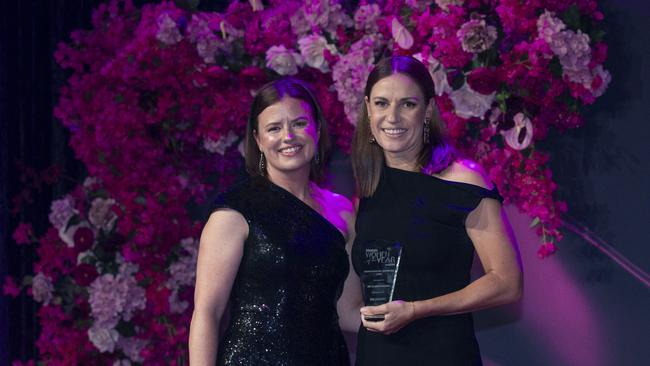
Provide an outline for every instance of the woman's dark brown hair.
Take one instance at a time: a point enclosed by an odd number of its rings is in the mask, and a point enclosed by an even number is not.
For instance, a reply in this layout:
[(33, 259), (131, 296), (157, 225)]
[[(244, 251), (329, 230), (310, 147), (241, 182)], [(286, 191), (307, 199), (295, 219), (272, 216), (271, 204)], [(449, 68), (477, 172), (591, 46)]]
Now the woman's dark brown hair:
[(279, 102), (285, 97), (289, 97), (301, 100), (308, 104), (316, 122), (319, 133), (319, 138), (316, 152), (318, 155), (318, 159), (312, 159), (310, 169), (310, 180), (318, 182), (323, 178), (326, 159), (329, 146), (329, 136), (326, 122), (321, 109), (314, 95), (307, 84), (299, 80), (291, 78), (282, 78), (266, 84), (258, 90), (253, 99), (247, 123), (245, 141), (245, 163), (247, 172), (254, 176), (266, 176), (266, 170), (260, 172), (260, 158), (261, 152), (255, 140), (255, 135), (258, 130), (258, 118), (264, 109), (274, 104)]
[[(352, 165), (359, 197), (368, 197), (373, 195), (379, 182), (385, 161), (383, 150), (377, 143), (370, 141), (371, 133), (367, 108), (362, 104), (352, 144)], [(380, 60), (369, 74), (364, 92), (365, 97), (369, 99), (372, 89), (377, 82), (386, 77), (396, 74), (403, 74), (412, 79), (419, 87), (427, 103), (434, 97), (435, 87), (428, 69), (420, 62), (412, 57), (404, 56), (395, 56)], [(432, 167), (433, 172), (437, 173), (447, 168), (454, 160), (456, 156), (455, 149), (449, 144), (444, 132), (444, 126), (436, 110), (432, 117), (430, 128), (429, 139), (424, 145), (415, 163), (417, 168), (421, 170), (428, 166)]]

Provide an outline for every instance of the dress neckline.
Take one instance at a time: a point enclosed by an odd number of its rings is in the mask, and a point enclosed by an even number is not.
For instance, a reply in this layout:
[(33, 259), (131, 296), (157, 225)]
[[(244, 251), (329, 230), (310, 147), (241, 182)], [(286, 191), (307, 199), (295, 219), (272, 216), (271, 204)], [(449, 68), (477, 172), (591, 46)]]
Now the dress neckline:
[(309, 211), (333, 230), (338, 233), (344, 244), (346, 241), (344, 234), (331, 222), (326, 218), (319, 212), (301, 200), (293, 194), (287, 190), (271, 181), (270, 179), (266, 178), (261, 178), (273, 189), (277, 191), (282, 195), (287, 196), (297, 204), (305, 209)]
[(390, 171), (393, 171), (398, 173), (402, 173), (406, 175), (412, 175), (421, 176), (427, 179), (433, 179), (433, 180), (444, 184), (455, 185), (461, 187), (468, 187), (472, 189), (476, 189), (489, 192), (498, 192), (496, 184), (492, 183), (493, 187), (490, 189), (474, 184), (465, 182), (453, 181), (441, 178), (431, 175), (425, 173), (405, 170), (397, 168), (390, 167), (387, 165), (384, 167)]

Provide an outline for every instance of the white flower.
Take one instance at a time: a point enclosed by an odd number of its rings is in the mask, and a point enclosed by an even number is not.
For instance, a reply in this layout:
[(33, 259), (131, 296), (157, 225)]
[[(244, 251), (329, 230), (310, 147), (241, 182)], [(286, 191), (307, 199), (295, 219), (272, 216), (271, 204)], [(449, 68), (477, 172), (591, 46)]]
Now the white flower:
[(117, 202), (113, 199), (109, 199), (97, 198), (92, 201), (90, 209), (88, 213), (88, 221), (97, 228), (108, 232), (112, 230), (118, 218), (111, 208)]
[(524, 115), (523, 113), (519, 112), (513, 118), (515, 124), (513, 128), (505, 131), (501, 131), (505, 141), (509, 146), (516, 150), (522, 150), (528, 147), (532, 141), (533, 133), (533, 126), (529, 118)]
[(130, 366), (132, 365), (130, 361), (126, 359), (120, 359), (122, 360), (117, 360), (111, 365), (114, 366)]
[(430, 73), (434, 83), (435, 88), (435, 92), (437, 96), (441, 96), (445, 93), (451, 93), (452, 89), (448, 83), (447, 76), (447, 72), (444, 66), (436, 59), (430, 55), (425, 61), (423, 54), (421, 53), (417, 53), (412, 56), (427, 66)]
[(392, 36), (396, 43), (403, 49), (409, 49), (413, 46), (414, 40), (411, 34), (406, 27), (401, 24), (397, 19), (398, 18), (393, 18), (391, 25), (391, 30)]
[(167, 45), (172, 45), (177, 43), (182, 40), (182, 36), (179, 31), (177, 27), (176, 22), (166, 13), (161, 13), (157, 19), (158, 31), (156, 35), (156, 38), (163, 43)]
[(118, 332), (112, 327), (104, 327), (97, 324), (93, 324), (93, 326), (88, 329), (88, 336), (90, 340), (97, 349), (102, 353), (107, 352), (111, 353), (114, 352), (117, 343), (120, 337)]
[(49, 304), (52, 298), (52, 293), (54, 289), (51, 278), (45, 275), (41, 272), (37, 273), (32, 280), (32, 295), (35, 301), (43, 303), (45, 305)]
[(287, 50), (284, 45), (272, 46), (266, 51), (266, 66), (281, 75), (293, 75), (297, 73), (297, 67), (303, 63), (301, 55), (293, 51)]
[(212, 153), (217, 153), (223, 156), (228, 148), (239, 138), (234, 132), (231, 131), (230, 130), (226, 136), (222, 136), (216, 141), (209, 138), (204, 138), (203, 143), (203, 147), (208, 151)]
[(305, 63), (311, 67), (316, 68), (323, 72), (329, 72), (329, 66), (327, 61), (324, 56), (324, 51), (327, 49), (330, 53), (335, 54), (337, 53), (335, 46), (328, 44), (325, 37), (317, 35), (309, 35), (299, 39), (298, 41), (300, 53)]
[(483, 118), (484, 114), (489, 110), (495, 97), (495, 93), (488, 95), (481, 94), (471, 89), (469, 85), (466, 83), (459, 89), (451, 92), (450, 97), (453, 103), (456, 115), (457, 115), (463, 118), (467, 118), (476, 117)]

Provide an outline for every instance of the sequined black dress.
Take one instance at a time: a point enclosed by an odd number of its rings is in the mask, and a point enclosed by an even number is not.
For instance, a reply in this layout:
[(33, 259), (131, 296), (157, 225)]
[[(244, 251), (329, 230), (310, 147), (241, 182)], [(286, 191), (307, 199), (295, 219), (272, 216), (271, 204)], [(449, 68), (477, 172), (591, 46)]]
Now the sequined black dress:
[[(474, 248), (466, 232), (465, 221), (468, 214), (485, 198), (503, 200), (496, 190), (489, 190), (470, 184), (451, 182), (423, 174), (385, 167), (377, 189), (373, 196), (360, 201), (356, 225), (356, 236), (352, 251), (353, 266), (358, 271), (365, 256), (364, 242), (380, 239), (401, 242), (403, 249), (393, 298), (408, 301), (424, 300), (459, 290), (469, 284)], [(417, 320), (391, 335), (367, 332), (362, 326), (358, 335), (357, 354), (357, 366), (407, 365), (446, 365), (450, 366), (481, 365), (480, 351), (475, 337), (471, 313), (455, 315), (430, 317)]]
[(217, 199), (215, 208), (232, 208), (244, 216), (249, 226), (249, 236), (245, 242), (243, 255), (230, 297), (230, 322), (220, 342), (217, 365), (284, 365), (288, 366), (323, 365), (349, 365), (348, 352), (339, 326), (336, 305), (349, 269), (344, 237), (334, 226), (317, 212), (287, 191), (264, 178), (256, 177), (237, 185)]

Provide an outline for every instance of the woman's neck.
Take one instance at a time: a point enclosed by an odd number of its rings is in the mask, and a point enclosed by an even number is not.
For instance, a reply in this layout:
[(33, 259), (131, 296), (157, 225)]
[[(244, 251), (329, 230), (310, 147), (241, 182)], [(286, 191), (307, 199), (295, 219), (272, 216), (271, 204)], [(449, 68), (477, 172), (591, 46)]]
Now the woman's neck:
[(384, 155), (385, 160), (388, 167), (402, 170), (411, 171), (418, 171), (417, 164), (417, 155), (411, 154), (393, 154), (385, 152)]
[(270, 181), (286, 190), (302, 201), (307, 202), (311, 202), (311, 194), (309, 176), (309, 169), (304, 169), (287, 172), (269, 169), (267, 177)]

